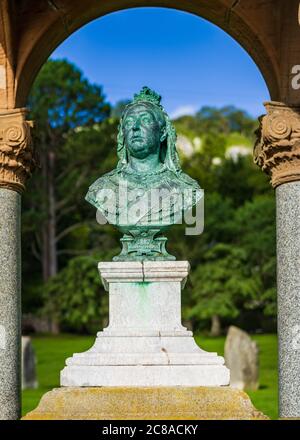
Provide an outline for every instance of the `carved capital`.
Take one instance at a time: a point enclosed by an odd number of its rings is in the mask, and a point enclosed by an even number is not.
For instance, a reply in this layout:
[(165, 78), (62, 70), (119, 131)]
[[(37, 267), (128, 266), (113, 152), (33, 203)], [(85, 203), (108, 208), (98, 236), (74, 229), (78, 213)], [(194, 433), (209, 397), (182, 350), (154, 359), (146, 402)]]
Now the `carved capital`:
[(276, 102), (268, 102), (264, 104), (268, 113), (259, 118), (260, 126), (256, 133), (257, 139), (254, 149), (254, 160), (265, 172), (271, 176), (271, 183), (274, 188), (281, 184), (300, 180), (300, 106), (287, 106), (282, 103)]
[(32, 121), (25, 121), (27, 109), (20, 109), (7, 110), (6, 112), (0, 112), (0, 187), (6, 188), (21, 192), (25, 189), (25, 182), (31, 175), (36, 163), (34, 155), (33, 144), (31, 134)]

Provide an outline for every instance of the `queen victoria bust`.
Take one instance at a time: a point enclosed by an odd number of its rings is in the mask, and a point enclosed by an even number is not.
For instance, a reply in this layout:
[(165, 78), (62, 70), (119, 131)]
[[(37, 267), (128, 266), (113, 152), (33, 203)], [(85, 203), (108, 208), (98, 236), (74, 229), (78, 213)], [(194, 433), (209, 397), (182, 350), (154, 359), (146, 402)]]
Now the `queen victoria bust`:
[(167, 253), (165, 246), (166, 238), (160, 235), (163, 231), (173, 224), (181, 222), (183, 213), (191, 209), (199, 201), (203, 194), (197, 182), (182, 172), (176, 148), (176, 132), (167, 114), (160, 103), (161, 97), (147, 87), (143, 87), (140, 93), (135, 95), (133, 101), (126, 106), (120, 121), (117, 150), (119, 161), (116, 168), (98, 179), (91, 185), (86, 196), (86, 200), (96, 207), (103, 217), (110, 223), (116, 226), (124, 235), (122, 239), (123, 248), (121, 254), (113, 259), (116, 261), (137, 260), (174, 260), (175, 258)]

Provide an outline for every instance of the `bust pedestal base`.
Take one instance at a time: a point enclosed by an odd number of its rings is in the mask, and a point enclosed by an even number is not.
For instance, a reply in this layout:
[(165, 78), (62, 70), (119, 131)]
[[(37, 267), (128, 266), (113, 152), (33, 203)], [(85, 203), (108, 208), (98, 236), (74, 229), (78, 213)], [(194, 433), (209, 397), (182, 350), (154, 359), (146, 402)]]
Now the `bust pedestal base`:
[(229, 387), (113, 387), (85, 388), (69, 387), (55, 389), (45, 394), (36, 409), (25, 416), (23, 420), (75, 420), (79, 419), (94, 420), (252, 420), (256, 419), (263, 420), (268, 418), (255, 409), (246, 393)]
[(188, 274), (189, 266), (188, 261), (162, 262), (144, 261), (146, 262), (123, 262), (99, 263), (99, 269), (104, 285), (109, 291), (109, 326), (98, 334), (94, 346), (84, 353), (76, 353), (66, 361), (66, 366), (61, 373), (61, 386), (67, 386), (175, 386), (220, 386), (229, 384), (229, 371), (224, 365), (224, 359), (215, 353), (208, 353), (198, 347), (192, 335), (181, 323), (181, 290)]

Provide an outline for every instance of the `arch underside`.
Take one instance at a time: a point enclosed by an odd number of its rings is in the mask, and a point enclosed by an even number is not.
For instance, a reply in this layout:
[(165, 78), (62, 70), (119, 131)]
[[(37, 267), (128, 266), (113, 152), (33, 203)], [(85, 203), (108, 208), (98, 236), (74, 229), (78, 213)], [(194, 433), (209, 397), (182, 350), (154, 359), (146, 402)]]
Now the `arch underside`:
[[(249, 54), (260, 70), (265, 80), (272, 99), (279, 100), (278, 66), (272, 38), (276, 38), (275, 34), (263, 33), (263, 22), (259, 22), (258, 17), (265, 17), (267, 3), (245, 0), (242, 8), (239, 1), (225, 0), (184, 0), (154, 0), (115, 0), (103, 2), (98, 0), (51, 0), (40, 2), (33, 0), (22, 1), (21, 6), (17, 8), (16, 23), (18, 34), (18, 50), (15, 74), (15, 107), (23, 107), (26, 103), (31, 86), (40, 68), (56, 47), (60, 44), (74, 32), (84, 25), (95, 19), (116, 11), (137, 7), (166, 7), (192, 13), (207, 20), (221, 28), (235, 39)], [(255, 12), (252, 3), (256, 3)]]

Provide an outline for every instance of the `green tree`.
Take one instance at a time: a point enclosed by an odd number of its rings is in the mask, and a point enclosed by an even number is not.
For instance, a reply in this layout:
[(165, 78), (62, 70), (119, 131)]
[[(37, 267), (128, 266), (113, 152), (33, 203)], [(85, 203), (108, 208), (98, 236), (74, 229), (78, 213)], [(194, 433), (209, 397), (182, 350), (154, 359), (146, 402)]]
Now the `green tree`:
[(255, 196), (261, 194), (272, 194), (272, 189), (268, 181), (268, 177), (263, 173), (258, 168), (253, 162), (253, 158), (250, 156), (240, 156), (235, 160), (229, 158), (223, 161), (221, 166), (217, 167), (214, 174), (215, 190), (224, 197), (228, 197), (231, 198), (235, 207), (241, 206), (245, 201), (250, 200)]
[(59, 204), (58, 223), (59, 230), (56, 237), (57, 245), (57, 255), (62, 268), (71, 257), (92, 252), (99, 246), (105, 245), (108, 250), (115, 245), (118, 233), (107, 225), (101, 227), (96, 223), (95, 209), (84, 200), (88, 187), (101, 175), (111, 170), (116, 164), (116, 140), (118, 120), (109, 118), (99, 124), (95, 124), (92, 128), (86, 127), (71, 133), (67, 136), (65, 145), (60, 155), (60, 166), (63, 171), (56, 183), (56, 191), (60, 198)]
[(253, 307), (258, 310), (262, 310), (263, 315), (276, 317), (276, 240), (275, 211), (275, 198), (273, 194), (257, 195), (250, 201), (246, 201), (245, 204), (236, 210), (235, 215), (230, 227), (234, 236), (235, 245), (244, 250), (247, 255), (247, 265), (251, 271), (252, 276), (260, 279), (261, 290), (257, 294)]
[[(256, 196), (236, 209), (229, 204), (226, 209), (220, 195), (215, 195), (210, 202), (210, 213), (207, 213), (207, 227), (202, 237), (196, 238), (198, 244), (191, 245), (193, 266), (191, 273), (190, 298), (187, 293), (184, 298), (185, 316), (193, 321), (196, 327), (201, 325), (201, 321), (205, 322), (209, 319), (214, 323), (222, 319), (229, 323), (238, 320), (244, 323), (244, 316), (251, 312), (257, 315), (256, 322), (262, 322), (265, 317), (276, 318), (276, 294), (275, 271), (276, 266), (275, 239), (275, 203), (274, 196), (267, 194)], [(224, 218), (219, 215), (223, 212)]]
[(204, 106), (196, 113), (196, 118), (199, 124), (199, 129), (204, 133), (208, 132), (211, 133), (221, 133), (228, 134), (232, 132), (238, 132), (252, 138), (254, 137), (254, 132), (257, 127), (258, 122), (243, 110), (239, 109), (231, 105), (220, 108)]
[[(61, 214), (62, 204), (61, 195), (57, 190), (57, 181), (61, 180), (68, 173), (62, 166), (60, 159), (68, 135), (78, 127), (87, 127), (101, 122), (109, 115), (110, 107), (106, 102), (100, 86), (89, 83), (78, 68), (66, 60), (49, 60), (42, 68), (33, 86), (28, 103), (31, 113), (31, 117), (36, 121), (36, 141), (40, 155), (41, 173), (36, 173), (30, 184), (30, 188), (33, 194), (24, 201), (26, 208), (31, 214), (38, 211), (38, 215), (34, 215), (35, 223), (33, 227), (35, 231), (34, 251), (36, 256), (40, 255), (43, 271), (43, 277), (44, 281), (57, 274), (58, 267), (57, 260), (57, 237), (59, 233), (58, 218)], [(68, 192), (77, 191), (84, 178), (84, 173), (79, 173), (75, 185), (68, 188)], [(73, 160), (68, 165), (68, 169), (75, 167)]]
[(242, 309), (251, 307), (252, 302), (256, 297), (261, 287), (259, 278), (251, 276), (247, 264), (247, 255), (244, 250), (229, 244), (218, 243), (205, 253), (204, 258), (204, 263), (200, 265), (192, 272), (191, 277), (192, 292), (191, 295), (191, 307), (186, 313), (188, 318), (194, 322), (194, 326), (197, 328), (202, 320), (212, 319), (212, 328), (215, 323), (216, 317), (221, 318), (234, 318), (238, 316)]
[(107, 323), (108, 315), (108, 294), (105, 292), (100, 280), (97, 267), (98, 258), (90, 256), (82, 256), (71, 259), (66, 267), (48, 281), (44, 290), (45, 302), (43, 312), (46, 316), (59, 323), (61, 329), (66, 331), (94, 333), (101, 328)]

